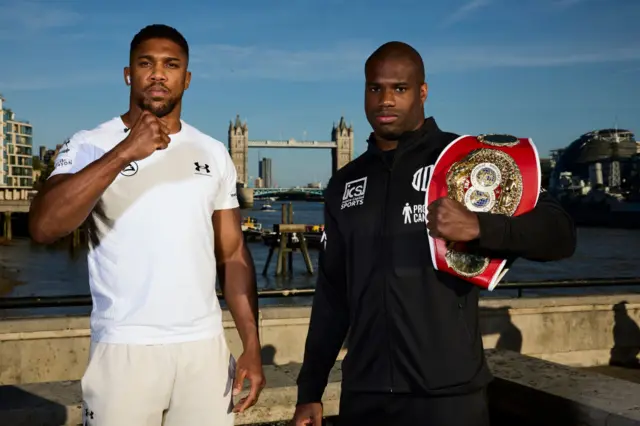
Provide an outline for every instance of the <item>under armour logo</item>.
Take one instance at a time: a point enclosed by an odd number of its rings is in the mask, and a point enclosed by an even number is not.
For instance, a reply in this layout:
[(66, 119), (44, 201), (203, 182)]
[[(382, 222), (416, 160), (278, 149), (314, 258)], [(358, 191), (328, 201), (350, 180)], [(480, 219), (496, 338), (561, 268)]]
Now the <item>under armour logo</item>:
[(84, 422), (83, 426), (90, 426), (90, 419), (93, 420), (94, 418), (94, 412), (88, 409), (85, 409), (84, 414)]
[(205, 173), (210, 173), (209, 165), (207, 164), (205, 164), (202, 166), (197, 162), (194, 163), (195, 167), (195, 169), (198, 173), (199, 172), (203, 169), (207, 172)]

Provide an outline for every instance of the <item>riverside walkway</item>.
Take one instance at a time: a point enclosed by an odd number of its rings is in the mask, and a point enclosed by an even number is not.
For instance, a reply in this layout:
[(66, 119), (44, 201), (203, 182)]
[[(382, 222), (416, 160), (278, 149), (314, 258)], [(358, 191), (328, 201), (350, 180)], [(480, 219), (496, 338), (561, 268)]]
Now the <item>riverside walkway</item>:
[[(492, 426), (506, 425), (564, 425), (640, 425), (640, 384), (565, 366), (508, 351), (488, 350), (486, 355), (495, 379), (489, 389), (490, 409), (492, 413)], [(0, 387), (0, 424), (9, 426), (48, 425), (80, 426), (82, 419), (81, 395), (79, 380)], [(301, 364), (291, 364), (282, 366), (265, 366), (265, 373), (269, 384), (264, 390), (257, 405), (236, 417), (236, 425), (286, 423), (293, 416), (296, 394), (295, 380)], [(328, 385), (323, 398), (325, 416), (330, 418), (338, 415), (340, 391), (341, 363), (337, 362), (330, 376)]]
[[(480, 326), (488, 362), (495, 378), (489, 389), (492, 426), (513, 425), (531, 426), (570, 425), (640, 425), (640, 369), (608, 366), (611, 362), (630, 365), (637, 363), (640, 350), (640, 294), (635, 293), (639, 287), (628, 280), (628, 292), (619, 294), (574, 296), (558, 295), (540, 295), (529, 297), (484, 298), (480, 303)], [(89, 318), (81, 315), (6, 319), (0, 322), (0, 425), (79, 425), (81, 418), (79, 381), (86, 366), (89, 338)], [(295, 402), (295, 379), (299, 370), (310, 313), (310, 306), (263, 306), (260, 311), (260, 330), (268, 385), (256, 406), (237, 418), (236, 424), (270, 424), (291, 420)], [(325, 413), (329, 418), (338, 414), (342, 357), (347, 352), (344, 348), (332, 373), (324, 397)], [(239, 355), (241, 344), (229, 312), (224, 311), (225, 333), (233, 354)], [(63, 300), (41, 299), (40, 306), (60, 306)], [(84, 304), (81, 298), (65, 301), (76, 306)], [(39, 302), (14, 300), (23, 307)], [(529, 287), (523, 283), (519, 288), (526, 296)], [(7, 299), (0, 299), (0, 309), (6, 308)], [(273, 298), (277, 292), (273, 290), (268, 295)]]

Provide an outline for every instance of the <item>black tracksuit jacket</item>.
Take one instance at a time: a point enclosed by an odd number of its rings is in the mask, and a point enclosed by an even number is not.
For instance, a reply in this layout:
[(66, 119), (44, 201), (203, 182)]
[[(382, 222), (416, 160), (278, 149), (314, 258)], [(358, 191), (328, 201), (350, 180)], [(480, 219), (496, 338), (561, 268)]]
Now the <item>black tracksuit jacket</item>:
[[(403, 137), (394, 152), (381, 152), (370, 137), (368, 151), (334, 174), (325, 190), (325, 246), (320, 255), (318, 277), (302, 368), (298, 378), (298, 404), (320, 401), (328, 380), (328, 375), (346, 338), (347, 354), (342, 364), (342, 391), (411, 393), (418, 395), (448, 395), (470, 393), (485, 386), (493, 378), (485, 362), (478, 320), (479, 288), (460, 279), (434, 270), (431, 259), (424, 210), (426, 184), (425, 167), (433, 165), (439, 154), (457, 135), (441, 131), (433, 118), (427, 118), (421, 128)], [(535, 210), (517, 217), (479, 213), (480, 237), (473, 243), (477, 252), (540, 261), (555, 260), (571, 256), (576, 248), (573, 220), (543, 191)]]

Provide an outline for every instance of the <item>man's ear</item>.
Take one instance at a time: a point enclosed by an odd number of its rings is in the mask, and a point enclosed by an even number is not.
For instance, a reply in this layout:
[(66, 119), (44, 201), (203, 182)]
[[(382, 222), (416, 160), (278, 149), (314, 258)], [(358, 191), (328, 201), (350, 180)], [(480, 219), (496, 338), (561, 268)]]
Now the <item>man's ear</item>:
[(187, 71), (185, 78), (185, 90), (187, 90), (189, 88), (191, 80), (191, 72), (189, 71)]

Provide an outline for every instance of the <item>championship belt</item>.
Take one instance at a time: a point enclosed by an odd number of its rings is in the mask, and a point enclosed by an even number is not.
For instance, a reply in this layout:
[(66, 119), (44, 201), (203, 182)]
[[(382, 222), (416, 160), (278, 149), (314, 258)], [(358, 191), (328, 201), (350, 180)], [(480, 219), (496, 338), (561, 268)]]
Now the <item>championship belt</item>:
[[(531, 139), (494, 134), (477, 136), (461, 136), (449, 144), (438, 157), (429, 180), (426, 196), (426, 206), (438, 199), (445, 196), (458, 201), (471, 211), (517, 216), (532, 210), (536, 205), (541, 185), (541, 171), (537, 150)], [(469, 253), (464, 243), (453, 243), (429, 236), (432, 262), (435, 269), (457, 276), (484, 289), (493, 290), (507, 272), (506, 259), (495, 259)]]

